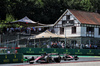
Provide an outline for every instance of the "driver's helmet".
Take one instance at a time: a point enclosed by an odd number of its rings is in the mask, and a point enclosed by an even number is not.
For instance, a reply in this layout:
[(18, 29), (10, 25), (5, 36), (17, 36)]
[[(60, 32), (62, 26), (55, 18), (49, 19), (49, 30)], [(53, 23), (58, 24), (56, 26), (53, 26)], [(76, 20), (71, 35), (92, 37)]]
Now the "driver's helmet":
[(43, 53), (45, 54), (41, 54), (43, 55), (47, 55), (47, 53)]

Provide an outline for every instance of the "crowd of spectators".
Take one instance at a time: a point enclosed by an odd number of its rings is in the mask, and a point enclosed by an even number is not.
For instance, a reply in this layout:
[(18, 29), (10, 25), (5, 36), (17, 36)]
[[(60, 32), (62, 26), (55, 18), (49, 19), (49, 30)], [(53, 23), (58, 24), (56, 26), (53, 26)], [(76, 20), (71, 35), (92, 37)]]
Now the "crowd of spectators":
[(79, 45), (80, 44), (74, 44), (76, 45), (66, 43), (66, 47), (64, 42), (57, 41), (59, 42), (51, 42), (51, 45), (48, 45), (47, 43), (47, 48), (62, 48), (75, 49), (96, 49), (100, 48), (96, 45), (93, 45), (89, 44), (91, 45), (87, 44), (83, 44)]
[(85, 44), (84, 46), (83, 44), (83, 49), (95, 49), (100, 48), (98, 46), (93, 44), (94, 45), (89, 44)]
[(2, 34), (13, 33), (21, 32), (19, 33), (27, 33), (27, 34), (40, 32), (45, 31), (41, 28), (29, 27), (6, 27), (8, 28), (4, 27), (2, 27), (4, 28), (0, 30), (1, 35)]
[(51, 48), (64, 48), (64, 43), (59, 41), (57, 42), (52, 42), (51, 44)]

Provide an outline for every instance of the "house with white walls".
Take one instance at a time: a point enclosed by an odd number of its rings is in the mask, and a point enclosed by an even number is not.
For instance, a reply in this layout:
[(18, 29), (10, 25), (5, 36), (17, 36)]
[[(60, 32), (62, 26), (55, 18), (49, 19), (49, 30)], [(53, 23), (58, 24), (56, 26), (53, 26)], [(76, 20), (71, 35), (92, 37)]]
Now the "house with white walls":
[(67, 43), (74, 46), (74, 45), (78, 44), (79, 46), (83, 45), (88, 44), (88, 47), (91, 43), (91, 45), (95, 45), (99, 46), (100, 44), (100, 14), (93, 12), (80, 11), (76, 10), (67, 9), (59, 18), (59, 19), (55, 22), (53, 27), (56, 34), (64, 36), (67, 38)]

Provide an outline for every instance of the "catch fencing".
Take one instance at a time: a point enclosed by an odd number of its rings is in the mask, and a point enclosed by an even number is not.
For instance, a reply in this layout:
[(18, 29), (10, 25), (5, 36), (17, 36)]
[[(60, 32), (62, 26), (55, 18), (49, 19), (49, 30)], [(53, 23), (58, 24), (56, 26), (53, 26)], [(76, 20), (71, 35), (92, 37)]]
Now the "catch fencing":
[(0, 54), (14, 54), (15, 52), (15, 50), (16, 44), (0, 44)]

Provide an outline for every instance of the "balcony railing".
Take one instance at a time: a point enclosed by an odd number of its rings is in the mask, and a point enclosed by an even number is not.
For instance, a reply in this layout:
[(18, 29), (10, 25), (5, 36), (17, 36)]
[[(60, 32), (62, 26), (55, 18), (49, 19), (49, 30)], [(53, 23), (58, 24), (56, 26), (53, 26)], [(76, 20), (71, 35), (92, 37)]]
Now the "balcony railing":
[(93, 37), (94, 37), (94, 32), (86, 32), (86, 36)]

